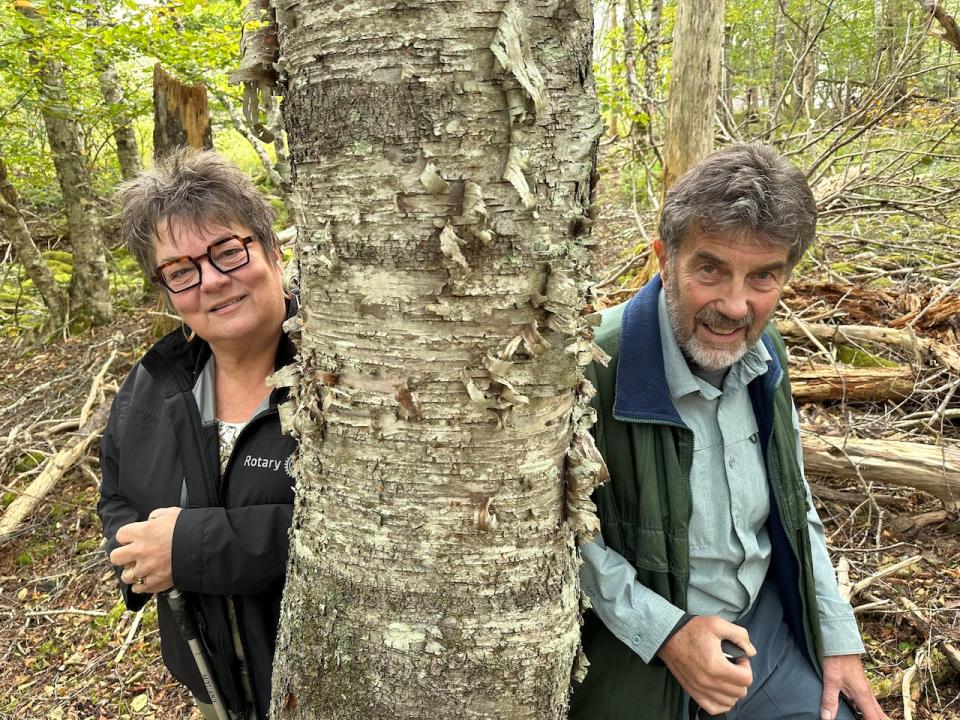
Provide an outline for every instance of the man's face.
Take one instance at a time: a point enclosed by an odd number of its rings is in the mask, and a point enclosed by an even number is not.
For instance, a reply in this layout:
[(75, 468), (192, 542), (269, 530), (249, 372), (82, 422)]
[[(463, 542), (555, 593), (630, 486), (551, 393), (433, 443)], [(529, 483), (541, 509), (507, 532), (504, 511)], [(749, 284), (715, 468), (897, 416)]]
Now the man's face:
[(653, 244), (660, 266), (673, 332), (683, 352), (694, 364), (708, 371), (720, 371), (733, 365), (756, 343), (776, 306), (782, 289), (789, 275), (788, 250), (759, 240), (732, 240), (707, 234), (698, 228), (689, 231), (674, 258), (669, 258), (666, 247), (658, 240)]

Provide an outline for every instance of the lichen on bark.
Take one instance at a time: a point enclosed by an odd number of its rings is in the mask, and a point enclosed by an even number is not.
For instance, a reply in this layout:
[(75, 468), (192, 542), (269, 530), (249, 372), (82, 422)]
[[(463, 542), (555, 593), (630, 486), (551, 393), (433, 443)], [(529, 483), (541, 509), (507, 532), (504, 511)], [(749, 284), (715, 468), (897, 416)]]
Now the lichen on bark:
[(580, 371), (594, 356), (586, 308), (591, 180), (600, 125), (593, 96), (589, 48), (592, 19), (589, 4), (577, 1), (369, 2), (277, 2), (285, 124), (289, 135), (298, 223), (302, 336), (298, 371), (282, 380), (292, 386), (293, 412), (285, 411), (299, 440), (297, 499), (275, 671), (273, 713), (277, 718), (564, 718), (579, 638), (576, 537), (590, 535), (589, 494), (601, 471), (589, 451), (587, 387)]

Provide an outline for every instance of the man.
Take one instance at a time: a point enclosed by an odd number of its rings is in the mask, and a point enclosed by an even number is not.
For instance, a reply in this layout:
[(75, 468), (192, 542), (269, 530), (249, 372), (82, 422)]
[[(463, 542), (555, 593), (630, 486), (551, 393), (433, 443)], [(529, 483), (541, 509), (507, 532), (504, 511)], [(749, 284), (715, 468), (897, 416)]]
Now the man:
[[(654, 247), (661, 273), (629, 302), (605, 312), (596, 340), (612, 358), (607, 368), (591, 367), (598, 421), (594, 433), (612, 478), (595, 493), (602, 534), (583, 549), (582, 586), (594, 609), (585, 619), (583, 647), (590, 663), (585, 681), (573, 691), (570, 717), (576, 720), (667, 720), (724, 713), (731, 719), (853, 718), (844, 695), (865, 720), (885, 718), (870, 690), (859, 656), (863, 647), (850, 605), (840, 598), (822, 531), (803, 474), (798, 419), (791, 399), (783, 341), (768, 322), (790, 273), (814, 238), (817, 214), (814, 199), (803, 174), (765, 146), (740, 144), (710, 156), (679, 179), (666, 198)], [(720, 649), (722, 640), (730, 642), (746, 656), (729, 660)]]

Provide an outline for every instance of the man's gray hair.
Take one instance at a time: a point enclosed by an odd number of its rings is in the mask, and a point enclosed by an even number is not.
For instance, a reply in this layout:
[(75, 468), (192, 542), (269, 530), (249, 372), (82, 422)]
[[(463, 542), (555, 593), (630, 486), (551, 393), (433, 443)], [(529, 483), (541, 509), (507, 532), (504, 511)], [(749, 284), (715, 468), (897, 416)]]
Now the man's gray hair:
[(276, 213), (245, 173), (214, 151), (181, 148), (160, 159), (153, 168), (122, 184), (117, 191), (116, 197), (121, 206), (121, 233), (131, 253), (147, 276), (151, 276), (156, 268), (155, 247), (159, 228), (172, 220), (183, 227), (201, 229), (210, 224), (246, 226), (262, 242), (269, 257), (279, 252), (279, 242), (272, 228)]
[(671, 258), (675, 257), (684, 239), (692, 231), (698, 228), (707, 234), (739, 240), (753, 239), (789, 249), (788, 261), (791, 268), (797, 263), (814, 240), (817, 220), (816, 202), (804, 174), (769, 146), (757, 143), (739, 143), (712, 154), (682, 175), (668, 191), (661, 212), (658, 233)]

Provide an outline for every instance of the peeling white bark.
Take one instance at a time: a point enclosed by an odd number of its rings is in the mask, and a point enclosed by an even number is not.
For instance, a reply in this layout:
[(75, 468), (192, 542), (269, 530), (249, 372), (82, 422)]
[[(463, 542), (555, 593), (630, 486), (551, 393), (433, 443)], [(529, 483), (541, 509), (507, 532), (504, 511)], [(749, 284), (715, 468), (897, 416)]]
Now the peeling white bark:
[(297, 503), (275, 671), (273, 713), (276, 718), (565, 718), (568, 690), (579, 639), (575, 538), (595, 528), (589, 497), (601, 470), (586, 429), (593, 420), (581, 367), (592, 360), (591, 319), (585, 317), (588, 210), (599, 130), (590, 66), (591, 6), (583, 0), (363, 1), (332, 3), (279, 1), (275, 5), (280, 31), (280, 69), (286, 83), (283, 108), (292, 159), (303, 311), (300, 366), (279, 381), (292, 386), (295, 406), (283, 415), (300, 439)]

